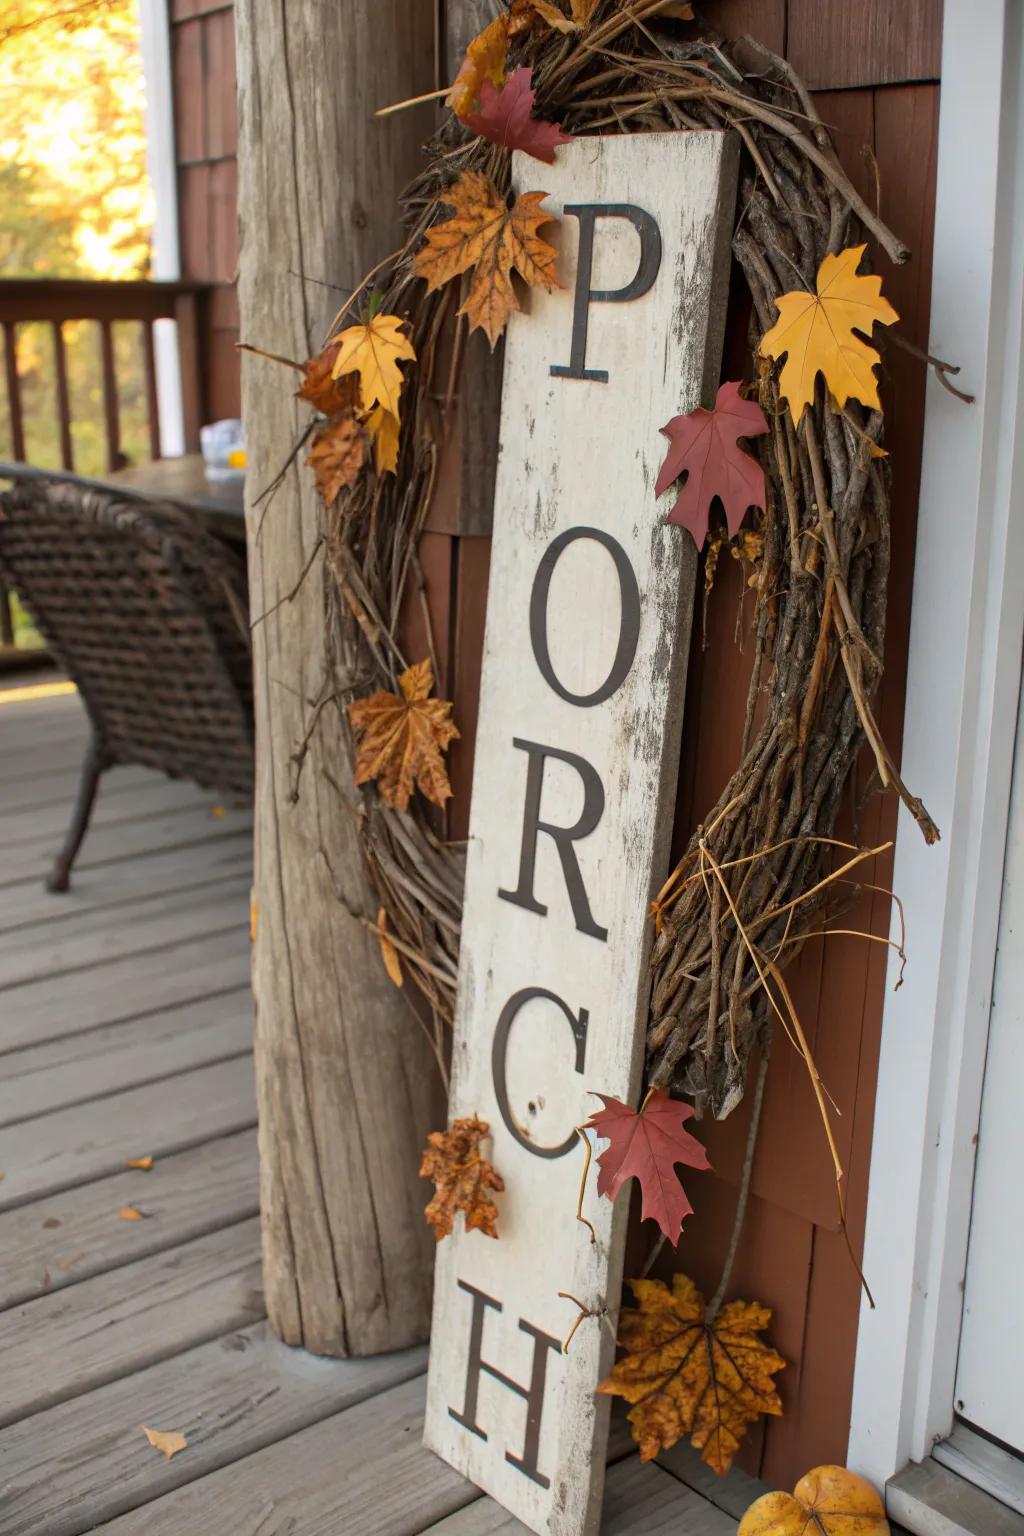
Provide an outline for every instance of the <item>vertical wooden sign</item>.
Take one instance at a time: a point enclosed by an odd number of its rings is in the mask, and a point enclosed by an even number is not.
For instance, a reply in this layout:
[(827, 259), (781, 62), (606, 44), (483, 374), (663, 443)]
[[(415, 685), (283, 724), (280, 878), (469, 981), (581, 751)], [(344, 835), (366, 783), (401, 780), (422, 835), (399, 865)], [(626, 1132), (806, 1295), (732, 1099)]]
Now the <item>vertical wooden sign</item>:
[[(636, 1102), (649, 991), (649, 899), (662, 879), (675, 789), (696, 563), (692, 540), (664, 521), (653, 491), (664, 442), (658, 430), (671, 416), (713, 401), (720, 363), (736, 174), (735, 143), (710, 131), (588, 138), (560, 148), (553, 168), (515, 154), (515, 191), (547, 190), (546, 208), (561, 219), (558, 293), (530, 292), (527, 313), (513, 316), (507, 334), (491, 573), (473, 791), (450, 1111), (451, 1118), (477, 1114), (493, 1128), (493, 1162), (505, 1180), (497, 1241), (461, 1227), (438, 1245), (425, 1442), (538, 1533), (579, 1536), (597, 1529), (602, 1498), (608, 1400), (593, 1395), (613, 1356), (627, 1202), (598, 1199), (592, 1177), (585, 1209), (597, 1241), (574, 1219), (584, 1152), (575, 1130), (598, 1106), (594, 1090)], [(579, 1309), (558, 1292), (573, 1293), (589, 1311), (565, 1354), (561, 1346)]]

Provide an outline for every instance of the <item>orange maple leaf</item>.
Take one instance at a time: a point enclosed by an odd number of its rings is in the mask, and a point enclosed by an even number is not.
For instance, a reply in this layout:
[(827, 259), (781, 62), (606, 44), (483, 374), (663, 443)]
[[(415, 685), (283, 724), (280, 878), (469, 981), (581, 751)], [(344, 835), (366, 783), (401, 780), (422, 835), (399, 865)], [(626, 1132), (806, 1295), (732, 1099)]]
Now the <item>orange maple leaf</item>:
[(896, 310), (881, 295), (881, 278), (857, 273), (865, 244), (825, 256), (817, 275), (815, 295), (801, 289), (781, 295), (775, 302), (780, 315), (777, 323), (762, 337), (760, 352), (776, 361), (787, 356), (779, 377), (779, 392), (789, 403), (794, 422), (798, 424), (807, 405), (813, 404), (817, 373), (821, 372), (840, 410), (851, 397), (876, 410), (880, 405), (874, 367), (881, 355), (855, 332), (870, 336), (874, 323), (889, 325), (900, 319)]
[(433, 1227), (437, 1241), (452, 1233), (455, 1213), (464, 1212), (466, 1231), (477, 1230), (492, 1238), (497, 1238), (497, 1208), (488, 1191), (504, 1191), (504, 1181), (480, 1152), (481, 1141), (489, 1134), (490, 1126), (475, 1116), (454, 1120), (451, 1131), (430, 1133), (420, 1169), (420, 1176), (433, 1179), (437, 1189), (425, 1212), (425, 1219)]
[(405, 810), (416, 787), (433, 803), (442, 807), (452, 792), (441, 754), (460, 733), (450, 718), (452, 706), (448, 701), (428, 698), (434, 684), (432, 663), (427, 659), (405, 670), (399, 678), (401, 697), (385, 690), (349, 703), (349, 719), (360, 738), (355, 763), (355, 784), (360, 785), (374, 780), (384, 804)]
[(352, 484), (365, 462), (366, 450), (366, 437), (361, 425), (351, 410), (332, 418), (314, 434), (311, 448), (306, 463), (313, 468), (317, 487), (326, 505), (331, 506), (343, 488)]
[(496, 87), (501, 87), (505, 80), (509, 41), (532, 25), (536, 14), (533, 0), (512, 0), (510, 7), (503, 11), (470, 42), (458, 74), (445, 101), (460, 117), (472, 111), (479, 97), (483, 81), (488, 80)]
[(539, 191), (523, 193), (510, 209), (487, 176), (475, 171), (466, 171), (440, 199), (455, 210), (452, 216), (428, 229), (424, 245), (416, 255), (416, 273), (425, 278), (432, 291), (460, 274), (472, 271), (467, 294), (458, 313), (467, 315), (471, 329), (483, 328), (493, 349), (512, 311), (520, 308), (512, 283), (511, 272), (516, 271), (529, 286), (552, 290), (561, 286), (556, 273), (557, 251), (537, 233), (542, 225), (558, 221), (539, 207), (547, 193)]
[(376, 926), (382, 961), (389, 978), (396, 987), (401, 988), (405, 985), (398, 952), (389, 934), (386, 909), (382, 906), (378, 910)]
[(770, 1492), (757, 1499), (747, 1510), (740, 1523), (737, 1536), (802, 1536), (810, 1530), (817, 1536), (887, 1536), (890, 1530), (883, 1501), (876, 1489), (863, 1478), (841, 1466), (825, 1465), (811, 1470), (798, 1481), (792, 1495), (782, 1492)]
[(340, 343), (335, 338), (320, 352), (302, 363), (303, 383), (296, 392), (296, 397), (309, 403), (327, 417), (356, 408), (359, 402), (359, 391), (358, 380), (355, 374), (347, 374), (337, 378), (333, 378), (333, 368), (337, 358)]
[(619, 1345), (627, 1352), (596, 1390), (621, 1397), (633, 1405), (628, 1416), (643, 1462), (651, 1459), (687, 1434), (708, 1465), (721, 1475), (728, 1470), (748, 1426), (764, 1414), (781, 1415), (783, 1409), (772, 1377), (786, 1362), (757, 1336), (770, 1322), (771, 1311), (756, 1303), (730, 1302), (709, 1323), (703, 1298), (689, 1278), (676, 1274), (671, 1292), (660, 1280), (630, 1281), (639, 1308), (623, 1310), (619, 1320)]

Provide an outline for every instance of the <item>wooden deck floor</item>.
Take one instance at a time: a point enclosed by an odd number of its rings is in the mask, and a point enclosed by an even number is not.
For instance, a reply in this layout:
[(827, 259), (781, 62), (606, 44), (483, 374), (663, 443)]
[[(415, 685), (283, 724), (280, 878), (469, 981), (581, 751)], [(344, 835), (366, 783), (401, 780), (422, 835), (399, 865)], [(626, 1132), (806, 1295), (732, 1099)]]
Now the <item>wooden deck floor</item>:
[[(360, 1361), (325, 1361), (281, 1345), (266, 1328), (260, 1283), (257, 1169), (248, 976), (249, 820), (247, 813), (141, 769), (109, 773), (68, 895), (47, 895), (41, 880), (64, 833), (85, 736), (82, 708), (74, 696), (0, 706), (0, 1531), (3, 1536), (207, 1536), (510, 1536), (525, 1529), (421, 1445), (425, 1350)], [(720, 1484), (689, 1453), (672, 1454), (666, 1467), (640, 1467), (626, 1436), (615, 1435), (603, 1530), (610, 1536), (729, 1536), (757, 1486), (743, 1477)], [(167, 1462), (143, 1437), (142, 1426), (185, 1434), (188, 1448)], [(128, 1169), (129, 1158), (153, 1157), (151, 1171)]]

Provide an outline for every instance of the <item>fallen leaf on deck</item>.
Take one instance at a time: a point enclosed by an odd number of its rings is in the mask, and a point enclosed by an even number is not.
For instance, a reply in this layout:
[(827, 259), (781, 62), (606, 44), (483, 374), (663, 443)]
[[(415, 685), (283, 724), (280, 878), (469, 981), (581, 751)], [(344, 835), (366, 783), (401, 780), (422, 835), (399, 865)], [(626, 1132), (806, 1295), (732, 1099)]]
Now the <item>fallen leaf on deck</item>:
[(128, 1159), (126, 1166), (130, 1169), (148, 1171), (152, 1168), (154, 1160), (151, 1154), (139, 1157)]
[(400, 419), (399, 400), (404, 381), (399, 362), (415, 360), (416, 354), (413, 345), (405, 331), (405, 322), (396, 316), (378, 313), (366, 323), (348, 327), (337, 336), (338, 351), (333, 367), (334, 378), (358, 373), (361, 408), (368, 413), (378, 403), (395, 418), (396, 422)]
[(402, 697), (384, 690), (349, 704), (349, 718), (359, 738), (355, 767), (355, 782), (358, 786), (374, 780), (384, 804), (405, 810), (416, 787), (433, 803), (442, 807), (452, 792), (441, 754), (460, 733), (450, 718), (451, 702), (428, 698), (434, 684), (432, 664), (429, 658), (407, 669), (399, 678)]
[(499, 90), (487, 79), (481, 85), (479, 110), (465, 115), (462, 121), (475, 133), (502, 147), (522, 150), (538, 160), (550, 164), (554, 162), (556, 146), (572, 141), (572, 135), (563, 132), (559, 124), (532, 116), (535, 100), (530, 68), (523, 67), (515, 70)]
[(214, 805), (211, 809), (210, 815), (214, 818), (223, 818), (226, 813), (223, 805)]
[(119, 1218), (124, 1221), (134, 1222), (146, 1219), (144, 1214), (133, 1206), (126, 1206), (118, 1212)]
[(648, 1461), (686, 1435), (709, 1466), (722, 1475), (728, 1470), (748, 1426), (764, 1414), (779, 1416), (784, 1412), (772, 1376), (786, 1365), (783, 1359), (757, 1336), (771, 1320), (770, 1310), (756, 1303), (731, 1302), (708, 1324), (704, 1299), (687, 1276), (676, 1274), (671, 1292), (660, 1280), (629, 1281), (639, 1306), (621, 1312), (618, 1342), (626, 1353), (596, 1390), (622, 1398), (633, 1405), (628, 1416), (642, 1461)]
[(179, 1452), (187, 1448), (188, 1442), (185, 1436), (178, 1432), (167, 1432), (150, 1429), (141, 1425), (142, 1431), (151, 1445), (163, 1454), (169, 1460)]
[(387, 933), (387, 910), (381, 905), (377, 917), (377, 928), (382, 960), (387, 974), (396, 987), (401, 988), (405, 985), (398, 952)]
[(306, 460), (307, 465), (313, 468), (318, 490), (326, 506), (331, 507), (343, 488), (353, 483), (366, 460), (366, 438), (361, 425), (351, 411), (331, 419), (313, 435), (311, 448)]
[(761, 340), (760, 352), (776, 361), (787, 356), (779, 377), (779, 393), (788, 402), (795, 423), (799, 423), (806, 406), (813, 404), (817, 373), (821, 372), (840, 410), (851, 397), (872, 409), (880, 408), (875, 367), (881, 355), (855, 332), (870, 336), (875, 322), (889, 326), (900, 318), (896, 310), (881, 295), (881, 278), (856, 272), (867, 245), (862, 244), (824, 257), (817, 275), (816, 294), (801, 290), (785, 293), (775, 300), (780, 318)]
[(817, 1536), (887, 1536), (889, 1528), (883, 1501), (876, 1489), (863, 1478), (841, 1466), (825, 1465), (813, 1469), (799, 1480), (792, 1495), (782, 1492), (770, 1492), (755, 1500), (741, 1520), (736, 1536), (801, 1536), (810, 1529)]
[(691, 1106), (672, 1100), (666, 1089), (652, 1091), (639, 1113), (615, 1098), (597, 1093), (605, 1107), (590, 1117), (585, 1126), (610, 1143), (598, 1156), (598, 1193), (613, 1201), (622, 1185), (634, 1176), (640, 1184), (643, 1198), (641, 1219), (654, 1219), (670, 1243), (677, 1244), (684, 1220), (693, 1210), (674, 1168), (678, 1162), (702, 1170), (710, 1167), (704, 1146), (683, 1127), (694, 1111)]
[(685, 471), (686, 479), (665, 522), (688, 529), (700, 550), (708, 534), (710, 506), (715, 495), (722, 501), (730, 537), (735, 535), (749, 506), (765, 509), (765, 476), (759, 461), (739, 448), (739, 439), (767, 434), (769, 426), (758, 403), (741, 398), (738, 380), (721, 384), (713, 410), (699, 407), (685, 415), (676, 416), (659, 430), (671, 443), (654, 488), (656, 496), (662, 495)]
[(45, 1229), (54, 1229), (60, 1227), (61, 1223), (60, 1219), (53, 1217), (49, 1217), (42, 1224)]
[(78, 1264), (85, 1256), (84, 1251), (78, 1251), (66, 1260), (58, 1261), (57, 1266), (59, 1270), (66, 1273)]
[(455, 1120), (450, 1131), (430, 1133), (420, 1169), (420, 1176), (433, 1179), (437, 1191), (425, 1210), (426, 1220), (433, 1228), (438, 1241), (452, 1232), (455, 1214), (460, 1210), (464, 1213), (466, 1230), (479, 1230), (486, 1236), (497, 1239), (497, 1208), (488, 1191), (504, 1191), (504, 1181), (480, 1152), (481, 1141), (489, 1135), (490, 1126), (475, 1116)]
[(454, 209), (453, 216), (430, 227), (415, 262), (417, 275), (426, 278), (429, 290), (434, 290), (463, 273), (472, 272), (464, 302), (457, 313), (466, 315), (471, 327), (486, 331), (492, 350), (511, 313), (521, 308), (512, 283), (513, 270), (529, 285), (551, 291), (561, 286), (556, 273), (557, 250), (538, 234), (539, 227), (558, 220), (539, 208), (547, 193), (540, 191), (522, 193), (510, 209), (489, 178), (477, 171), (466, 171), (439, 199)]

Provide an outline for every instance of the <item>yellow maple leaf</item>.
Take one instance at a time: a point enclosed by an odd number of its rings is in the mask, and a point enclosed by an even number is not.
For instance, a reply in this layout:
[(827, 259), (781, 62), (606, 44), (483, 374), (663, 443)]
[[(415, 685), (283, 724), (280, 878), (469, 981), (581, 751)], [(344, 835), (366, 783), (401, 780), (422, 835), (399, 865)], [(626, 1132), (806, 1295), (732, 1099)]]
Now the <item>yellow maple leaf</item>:
[(492, 350), (511, 312), (520, 308), (512, 283), (513, 269), (531, 286), (540, 286), (550, 291), (561, 286), (556, 273), (557, 251), (537, 233), (542, 224), (557, 222), (554, 216), (539, 209), (546, 192), (524, 192), (510, 209), (487, 176), (475, 171), (466, 171), (441, 199), (455, 210), (452, 216), (431, 226), (416, 257), (416, 270), (432, 291), (462, 273), (472, 271), (467, 294), (458, 313), (467, 315), (471, 327), (486, 331)]
[(490, 1130), (489, 1124), (474, 1116), (455, 1120), (450, 1131), (430, 1133), (420, 1169), (420, 1176), (433, 1179), (436, 1187), (435, 1194), (425, 1211), (426, 1220), (433, 1228), (438, 1241), (452, 1232), (456, 1212), (464, 1212), (466, 1231), (478, 1230), (488, 1237), (497, 1238), (497, 1209), (489, 1191), (504, 1191), (504, 1182), (488, 1160), (482, 1157), (480, 1147)]
[(307, 465), (313, 468), (317, 486), (326, 506), (332, 505), (342, 489), (352, 484), (362, 468), (366, 453), (366, 437), (361, 425), (350, 410), (328, 420), (326, 424), (314, 434), (310, 451), (306, 460)]
[(470, 42), (463, 62), (445, 102), (460, 116), (472, 112), (479, 96), (483, 80), (490, 80), (498, 89), (504, 84), (510, 32), (510, 14), (503, 11)]
[(168, 1460), (181, 1451), (187, 1448), (188, 1443), (186, 1437), (179, 1432), (168, 1432), (150, 1429), (145, 1426), (141, 1426), (143, 1432), (152, 1447), (163, 1453)]
[(383, 803), (403, 810), (407, 808), (414, 789), (418, 787), (428, 800), (442, 807), (452, 793), (441, 754), (460, 733), (450, 718), (452, 706), (448, 701), (428, 698), (434, 683), (432, 663), (428, 658), (404, 671), (399, 678), (401, 697), (385, 690), (349, 703), (349, 717), (359, 739), (355, 765), (355, 783), (359, 785), (375, 780)]
[(387, 912), (382, 905), (377, 912), (377, 930), (383, 964), (390, 979), (396, 987), (401, 988), (405, 985), (398, 952), (388, 933)]
[(628, 1416), (643, 1462), (651, 1459), (687, 1434), (705, 1462), (720, 1474), (727, 1472), (747, 1427), (764, 1414), (781, 1415), (783, 1409), (772, 1377), (786, 1362), (757, 1336), (770, 1322), (771, 1311), (756, 1303), (730, 1302), (708, 1323), (705, 1301), (689, 1278), (676, 1274), (671, 1292), (660, 1280), (630, 1281), (638, 1307), (621, 1312), (618, 1343), (627, 1352), (596, 1390), (621, 1397), (633, 1405)]
[(815, 294), (800, 290), (781, 295), (775, 302), (780, 314), (777, 323), (763, 336), (759, 350), (776, 361), (786, 355), (779, 382), (780, 394), (788, 401), (795, 423), (799, 422), (806, 406), (813, 404), (816, 377), (820, 370), (840, 409), (851, 397), (872, 408), (880, 408), (874, 365), (880, 361), (879, 353), (854, 332), (870, 335), (874, 323), (893, 324), (900, 316), (881, 294), (881, 279), (855, 271), (867, 246), (863, 244), (825, 257), (818, 271)]
[(388, 411), (378, 404), (369, 414), (364, 421), (364, 425), (374, 444), (376, 468), (378, 475), (385, 473), (396, 473), (399, 447), (399, 421)]
[(792, 1495), (782, 1492), (769, 1492), (755, 1501), (742, 1518), (736, 1536), (804, 1536), (805, 1531), (813, 1531), (818, 1536), (888, 1536), (889, 1528), (884, 1503), (876, 1489), (863, 1478), (841, 1466), (825, 1465), (813, 1469), (799, 1480)]
[(403, 360), (415, 360), (415, 350), (405, 331), (405, 322), (395, 315), (377, 314), (366, 323), (348, 327), (337, 335), (338, 349), (332, 371), (334, 379), (355, 372), (359, 373), (361, 406), (367, 413), (378, 403), (398, 421), (400, 416), (399, 399), (404, 380), (399, 364)]

